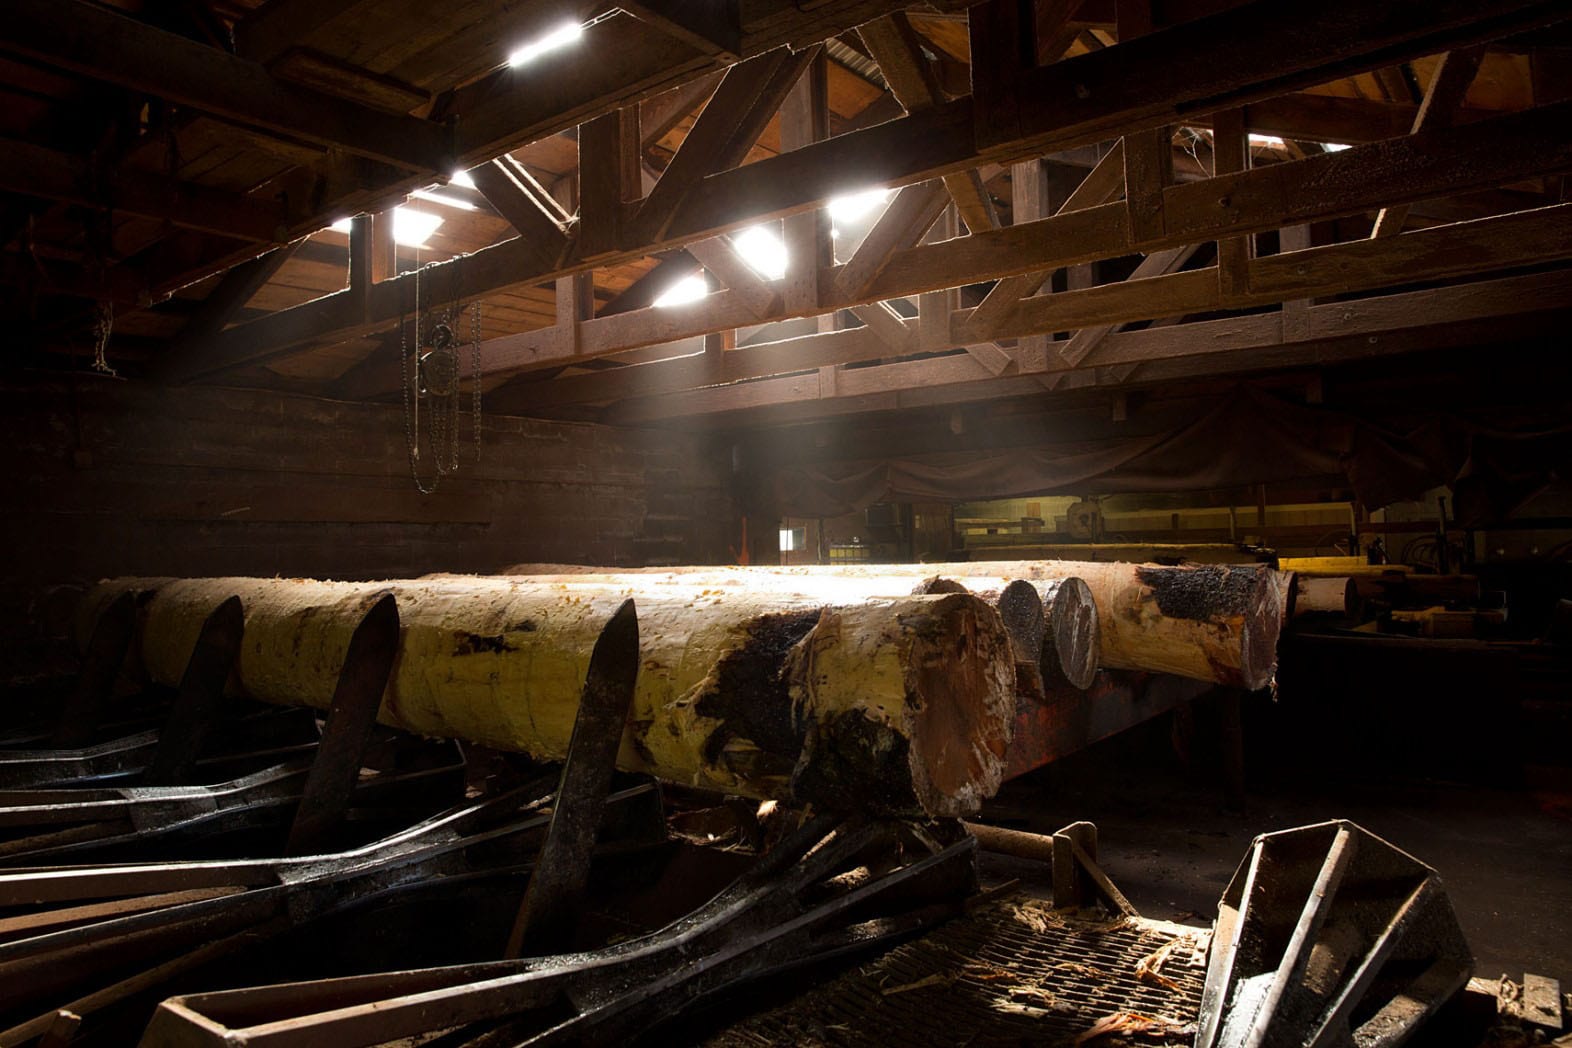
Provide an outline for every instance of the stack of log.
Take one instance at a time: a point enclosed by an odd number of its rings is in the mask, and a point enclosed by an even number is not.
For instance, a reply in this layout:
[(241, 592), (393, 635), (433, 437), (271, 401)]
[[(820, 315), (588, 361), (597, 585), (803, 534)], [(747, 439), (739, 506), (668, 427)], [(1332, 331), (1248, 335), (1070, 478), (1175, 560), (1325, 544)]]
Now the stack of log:
[(1277, 642), (1291, 595), (1292, 577), (1261, 565), (1148, 565), (1062, 561), (979, 562), (915, 565), (881, 565), (651, 568), (608, 570), (567, 565), (519, 564), (504, 573), (567, 584), (615, 586), (628, 593), (644, 587), (669, 586), (730, 591), (808, 592), (835, 595), (908, 593), (934, 579), (951, 581), (994, 601), (1016, 579), (1037, 587), (1048, 611), (1055, 656), (1070, 683), (1085, 689), (1098, 666), (1165, 673), (1255, 690), (1270, 685), (1275, 671)]
[(242, 599), (247, 621), (232, 688), (250, 699), (326, 709), (353, 630), (366, 608), (388, 591), (397, 597), (402, 628), (400, 651), (378, 719), (397, 728), (555, 760), (565, 756), (591, 652), (602, 628), (628, 595), (637, 600), (641, 661), (634, 707), (620, 748), (619, 768), (734, 795), (894, 814), (969, 815), (1000, 786), (1021, 686), (1087, 688), (1102, 665), (1166, 672), (1255, 688), (1270, 682), (1283, 600), (1275, 572), (1238, 568), (1035, 563), (830, 569), (534, 570), (520, 577), (435, 576), (417, 580), (361, 583), (241, 578), (107, 581), (88, 595), (86, 614), (130, 590), (145, 600), (138, 651), (150, 680), (177, 684), (208, 612), (231, 595)]
[(1488, 600), (1477, 575), (1432, 575), (1384, 566), (1373, 566), (1389, 570), (1346, 576), (1297, 575), (1295, 584), (1294, 617), (1318, 615), (1339, 620), (1342, 626), (1357, 626), (1361, 632), (1390, 632), (1434, 638), (1466, 638), (1484, 635), (1506, 622), (1505, 594), (1493, 594)]

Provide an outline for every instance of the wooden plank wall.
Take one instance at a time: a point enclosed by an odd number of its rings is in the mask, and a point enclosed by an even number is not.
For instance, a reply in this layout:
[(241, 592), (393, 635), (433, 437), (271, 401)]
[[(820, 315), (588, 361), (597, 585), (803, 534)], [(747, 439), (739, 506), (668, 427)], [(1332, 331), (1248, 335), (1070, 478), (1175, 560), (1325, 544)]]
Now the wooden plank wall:
[(739, 526), (730, 491), (730, 446), (677, 432), (486, 417), (482, 462), (474, 466), (472, 442), (461, 452), (461, 470), (430, 497), (417, 494), (408, 470), (402, 409), (248, 390), (189, 387), (175, 390), (101, 378), (10, 376), (0, 381), (0, 446), (5, 449), (7, 492), (0, 504), (0, 540), (10, 566), (0, 576), (0, 639), (28, 626), (29, 608), (47, 587), (118, 574), (275, 575), (353, 579), (403, 577), (434, 571), (485, 572), (524, 560), (625, 565), (729, 562)]

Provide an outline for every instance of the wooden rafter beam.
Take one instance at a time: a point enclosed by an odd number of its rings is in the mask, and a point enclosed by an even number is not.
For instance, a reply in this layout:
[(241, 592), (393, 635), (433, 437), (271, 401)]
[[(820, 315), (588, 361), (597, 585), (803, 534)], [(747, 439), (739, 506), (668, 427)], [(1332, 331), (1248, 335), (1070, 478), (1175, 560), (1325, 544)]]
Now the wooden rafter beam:
[[(1177, 272), (1195, 255), (1198, 245), (1191, 245), (1186, 247), (1165, 249), (1149, 255), (1140, 262), (1128, 279), (1133, 282)], [(1060, 357), (1069, 365), (1076, 366), (1084, 360), (1118, 328), (1118, 324), (1101, 324), (1080, 328), (1059, 350)]]
[[(1247, 294), (1233, 296), (1230, 305), (1241, 308), (1279, 303), (1288, 299), (1316, 297), (1407, 282), (1444, 279), (1518, 265), (1530, 265), (1566, 258), (1572, 251), (1572, 205), (1559, 205), (1500, 217), (1433, 227), (1402, 238), (1331, 245), (1251, 260)], [(1216, 311), (1226, 304), (1215, 271), (1202, 269), (1094, 287), (1080, 291), (1026, 300), (1002, 329), (1005, 336)], [(953, 335), (960, 344), (980, 340), (964, 310), (952, 322)]]
[(761, 277), (740, 257), (729, 239), (721, 237), (693, 243), (686, 250), (709, 271), (744, 304), (745, 308), (759, 318), (770, 316), (780, 310), (780, 299), (775, 287)]
[(233, 33), (236, 53), (245, 58), (264, 63), (278, 56), (338, 18), (370, 5), (373, 0), (271, 0), (236, 23)]
[(818, 47), (800, 52), (774, 51), (731, 67), (648, 196), (643, 200), (633, 221), (634, 235), (657, 240), (665, 234), (677, 210), (706, 176), (733, 169), (742, 162), (801, 75), (818, 54)]
[[(1412, 132), (1416, 134), (1451, 126), (1467, 92), (1476, 75), (1483, 56), (1482, 49), (1473, 48), (1461, 51), (1453, 51), (1443, 55), (1431, 79), (1412, 125)], [(1371, 233), (1374, 237), (1391, 236), (1401, 232), (1409, 210), (1405, 204), (1380, 210)]]
[(105, 173), (96, 172), (91, 162), (18, 140), (0, 140), (0, 154), (6, 159), (0, 166), (0, 190), (79, 206), (111, 210), (162, 220), (180, 227), (253, 242), (274, 243), (286, 239), (289, 222), (285, 207), (279, 202), (188, 183), (122, 167)]
[[(1124, 182), (1124, 146), (1121, 138), (1098, 162), (1054, 213), (1065, 214), (1107, 203), (1122, 191)], [(1036, 294), (1052, 275), (1053, 269), (1011, 276), (999, 280), (978, 306), (979, 327), (995, 324), (1010, 312), (1021, 299)], [(1017, 225), (1047, 217), (1044, 203), (1039, 200), (1022, 208), (1015, 216)], [(1028, 172), (1022, 171), (1024, 177), (1031, 177)]]
[[(782, 291), (786, 311), (797, 314), (817, 314), (821, 295), (820, 278), (821, 271), (834, 262), (830, 219), (823, 209), (815, 209), (787, 216), (782, 221), (783, 242), (787, 252), (787, 268)], [(827, 58), (821, 53), (800, 78), (782, 105), (780, 120), (780, 142), (783, 152), (801, 148), (830, 137), (830, 119)]]
[(618, 5), (644, 20), (704, 51), (734, 60), (742, 53), (742, 34), (737, 0), (629, 0)]
[[(1117, 48), (1069, 59), (1048, 67), (1065, 80), (1055, 98), (1075, 98), (1074, 83), (1113, 83), (1118, 87), (1056, 112), (1034, 110), (1035, 123), (1021, 127), (1027, 138), (998, 147), (1001, 153), (1070, 148), (1109, 138), (1109, 129), (1168, 124), (1185, 119), (1166, 81), (1180, 69), (1197, 72), (1202, 91), (1249, 103), (1283, 88), (1286, 68), (1307, 81), (1330, 67), (1341, 73), (1435, 50), (1436, 44), (1472, 43), (1554, 16), (1560, 4), (1520, 0), (1486, 9), (1458, 0), (1403, 4), (1386, 23), (1368, 17), (1371, 7), (1360, 0), (1327, 0), (1319, 8), (1329, 16), (1295, 28), (1303, 50), (1281, 51), (1282, 25), (1262, 23), (1255, 3), (1210, 20), (1210, 47), (1178, 53), (1153, 50), (1154, 75), (1131, 78), (1121, 48), (1147, 48), (1186, 27), (1162, 30)], [(970, 99), (959, 99), (928, 111), (786, 152), (739, 169), (708, 176), (679, 209), (663, 242), (623, 246), (629, 259), (760, 220), (801, 211), (838, 193), (872, 184), (905, 184), (979, 165)], [(1123, 248), (1123, 226), (1087, 212), (1052, 220), (1076, 222), (1076, 230), (1032, 230), (1033, 235), (1063, 232), (1092, 250), (1066, 252), (1066, 240), (1049, 235), (1036, 245), (1012, 243), (1025, 227), (989, 231), (962, 239), (976, 250), (955, 255), (962, 279), (941, 271), (929, 288), (1115, 255)], [(363, 332), (329, 297), (225, 334), (207, 373), (288, 352), (295, 346), (344, 338)], [(1546, 143), (1542, 111), (1457, 128), (1454, 138), (1488, 125), (1503, 133), (1482, 161), (1493, 180), (1506, 181), (1543, 166)], [(478, 252), (463, 260), (465, 299), (551, 277), (518, 264), (519, 248), (510, 242)], [(1343, 198), (1311, 194), (1297, 208), (1325, 218), (1399, 200), (1361, 199), (1345, 211)], [(1265, 73), (1251, 63), (1223, 62), (1219, 47), (1231, 55), (1271, 54), (1274, 65)], [(391, 286), (373, 311), (382, 324), (396, 314), (398, 291)], [(909, 284), (915, 276), (898, 258), (879, 283)], [(1410, 200), (1456, 191), (1440, 179)], [(931, 247), (904, 252), (916, 268), (925, 269)], [(1276, 208), (1262, 208), (1259, 228), (1274, 228)], [(1436, 171), (1422, 157), (1410, 159), (1413, 167), (1428, 176)], [(998, 267), (999, 257), (1021, 260), (1020, 269)], [(1362, 149), (1295, 163), (1348, 158)], [(1186, 231), (1176, 244), (1211, 238)], [(1362, 147), (1403, 150), (1399, 142)], [(1362, 25), (1364, 34), (1347, 35), (1349, 24)], [(1225, 225), (1212, 213), (1202, 225)], [(1324, 173), (1345, 179), (1353, 169)], [(1455, 157), (1449, 143), (1431, 143)], [(1402, 187), (1417, 184), (1403, 170)], [(564, 268), (584, 266), (569, 255)], [(1290, 224), (1313, 216), (1287, 215)], [(1253, 177), (1294, 164), (1248, 173)], [(1178, 185), (1164, 195), (1192, 188)]]
[[(1544, 171), (1572, 168), (1572, 147), (1556, 129), (1559, 121), (1572, 118), (1572, 103), (1567, 103), (1564, 117), (1553, 107), (1457, 128), (1446, 146), (1436, 141), (1392, 140), (1165, 189), (1164, 213), (1171, 232), (1149, 249), (1155, 252), (1306, 221), (1363, 213), (1397, 198), (1412, 200), (1461, 191), (1471, 183), (1483, 186), (1509, 181), (1538, 165), (1523, 161), (1543, 148)], [(821, 311), (952, 287), (989, 277), (1031, 274), (1137, 251), (1125, 228), (1125, 205), (1108, 203), (973, 236), (908, 248), (886, 258), (882, 272), (856, 294), (844, 291), (839, 281), (851, 263), (820, 275), (838, 294), (820, 302)], [(745, 321), (716, 299), (641, 322), (626, 315), (588, 337), (603, 352), (697, 336)], [(552, 362), (529, 333), (495, 340), (484, 349), (486, 369), (544, 365)], [(966, 342), (980, 342), (1015, 336), (1015, 322), (1023, 310), (1049, 300), (1023, 298), (1010, 310), (977, 309)], [(1068, 330), (1103, 322), (1094, 315), (1079, 322), (1034, 330)]]
[(201, 357), (205, 350), (207, 340), (228, 325), (263, 286), (269, 282), (306, 242), (302, 240), (267, 253), (228, 271), (202, 301), (196, 313), (188, 319), (180, 333), (156, 360), (157, 370), (162, 371), (178, 366), (182, 360)]
[[(943, 101), (944, 97), (929, 61), (924, 57), (919, 37), (904, 12), (898, 12), (859, 27), (858, 34), (879, 68), (894, 95), (907, 113), (918, 112), (931, 108)], [(975, 169), (944, 175), (944, 183), (968, 229), (974, 231), (997, 227), (998, 219), (991, 197)]]
[(641, 149), (649, 149), (693, 113), (694, 109), (711, 96), (724, 73), (717, 72), (691, 81), (643, 102), (640, 107)]
[[(1292, 332), (1286, 331), (1278, 313), (1265, 313), (1110, 334), (1100, 354), (1104, 365), (1063, 372), (1062, 389), (1121, 384), (1133, 373), (1146, 382), (1196, 376), (1256, 372), (1476, 344), (1542, 333), (1572, 314), (1572, 272), (1562, 270), (1422, 291), (1385, 295), (1312, 307)], [(631, 424), (743, 410), (756, 420), (760, 411), (798, 405), (803, 415), (837, 414), (1042, 393), (1038, 372), (1001, 379), (965, 353), (940, 358), (898, 362), (844, 371), (834, 391), (821, 390), (816, 371), (689, 391), (642, 388), (647, 383), (663, 384), (658, 374), (622, 376), (627, 402), (605, 412), (605, 421)], [(531, 411), (521, 397), (504, 410)], [(1050, 343), (1047, 356), (1054, 358), (1063, 343)]]
[(550, 270), (557, 266), (568, 246), (569, 241), (564, 229), (566, 217), (547, 191), (511, 156), (505, 155), (470, 171), (477, 189), (520, 234), (517, 242), (525, 253), (525, 264), (537, 269)]
[(889, 203), (848, 260), (840, 269), (835, 283), (841, 298), (859, 301), (897, 252), (910, 248), (927, 232), (948, 202), (947, 192), (942, 183), (935, 181), (903, 187)]
[[(1487, 271), (1572, 257), (1572, 205), (1559, 205), (1506, 216), (1417, 231), (1396, 240), (1365, 240), (1304, 250), (1252, 261), (1250, 306), (1269, 305), (1291, 300), (1453, 277), (1477, 267)], [(1006, 329), (1014, 337), (1109, 326), (1075, 362), (1067, 354), (1071, 341), (1038, 350), (1017, 349), (1011, 357), (1022, 373), (1065, 375), (1078, 365), (1131, 364), (1108, 349), (1124, 334), (1110, 329), (1120, 323), (1218, 311), (1223, 301), (1214, 267), (1147, 277), (1026, 300)], [(738, 351), (730, 373), (733, 381), (826, 365), (858, 362), (888, 355), (888, 348), (849, 343), (850, 356), (828, 359), (821, 351), (828, 343), (808, 337)], [(537, 384), (539, 394), (554, 404), (609, 400), (613, 389), (669, 389), (671, 384), (662, 378), (663, 362), (625, 368), (610, 375)], [(970, 323), (974, 310), (961, 309), (950, 318), (951, 341), (940, 349), (965, 348), (992, 343)], [(1172, 257), (1156, 256), (1148, 269), (1172, 268), (1185, 253), (1176, 251)], [(1180, 324), (1161, 329), (1177, 338), (1193, 324)], [(986, 371), (996, 376), (993, 366), (1001, 358), (987, 353)], [(570, 381), (569, 392), (549, 392), (547, 388)], [(793, 355), (792, 345), (802, 347), (805, 356)]]
[(261, 65), (149, 26), (86, 0), (12, 0), (5, 6), (6, 31), (0, 38), (0, 49), (253, 127), (345, 149), (360, 155), (421, 172), (446, 172), (454, 167), (448, 129), (425, 120), (391, 114), (279, 81)]
[(1103, 139), (1127, 130), (1129, 104), (1138, 97), (1151, 99), (1143, 109), (1145, 128), (1182, 123), (1186, 114), (1205, 113), (1291, 92), (1332, 78), (1388, 67), (1394, 63), (1508, 34), (1517, 28), (1566, 19), (1564, 4), (1525, 2), (1492, 3), (1488, 11), (1467, 0), (1395, 0), (1377, 5), (1328, 0), (1296, 17), (1279, 3), (1257, 1), (1150, 33), (1105, 50), (1025, 71), (1019, 76), (1016, 107), (980, 115), (978, 145), (1042, 144), (1044, 153), (1070, 127)]

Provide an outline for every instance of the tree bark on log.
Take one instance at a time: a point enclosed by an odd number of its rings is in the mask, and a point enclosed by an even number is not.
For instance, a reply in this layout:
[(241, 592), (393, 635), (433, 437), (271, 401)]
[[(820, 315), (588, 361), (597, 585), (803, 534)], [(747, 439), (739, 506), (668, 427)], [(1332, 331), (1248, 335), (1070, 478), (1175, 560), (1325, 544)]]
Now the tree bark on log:
[(1276, 670), (1276, 649), (1290, 593), (1291, 576), (1262, 565), (1164, 565), (1066, 561), (983, 561), (918, 565), (870, 565), (647, 568), (607, 570), (564, 565), (520, 564), (506, 571), (539, 579), (617, 581), (636, 586), (643, 579), (665, 577), (669, 583), (745, 588), (779, 586), (771, 578), (828, 579), (847, 586), (854, 579), (885, 579), (891, 591), (904, 579), (915, 582), (934, 577), (956, 579), (978, 594), (999, 591), (1017, 578), (1039, 584), (1075, 577), (1085, 581), (1096, 607), (1101, 666), (1169, 673), (1254, 690), (1270, 685)]
[[(634, 709), (619, 754), (618, 767), (689, 785), (746, 796), (892, 814), (958, 815), (973, 811), (999, 787), (1013, 717), (1014, 679), (1010, 641), (996, 611), (972, 595), (908, 596), (843, 605), (777, 593), (689, 593), (649, 586), (637, 594), (641, 663)], [(458, 738), (547, 760), (564, 757), (594, 641), (627, 594), (619, 587), (464, 577), (374, 583), (234, 578), (178, 580), (162, 586), (149, 604), (142, 645), (148, 674), (162, 684), (179, 680), (203, 616), (222, 597), (240, 595), (247, 619), (235, 680), (242, 694), (273, 703), (327, 707), (354, 626), (369, 603), (390, 590), (398, 599), (402, 626), (399, 656), (378, 719), (418, 734)]]

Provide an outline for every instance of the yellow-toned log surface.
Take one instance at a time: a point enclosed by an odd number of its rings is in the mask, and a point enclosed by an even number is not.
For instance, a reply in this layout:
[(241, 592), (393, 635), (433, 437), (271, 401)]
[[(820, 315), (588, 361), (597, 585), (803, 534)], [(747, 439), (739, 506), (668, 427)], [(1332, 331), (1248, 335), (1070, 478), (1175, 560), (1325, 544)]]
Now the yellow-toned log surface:
[[(999, 785), (1012, 724), (1014, 679), (1010, 643), (997, 611), (972, 595), (902, 596), (845, 605), (775, 593), (678, 591), (649, 586), (636, 594), (642, 657), (634, 706), (618, 766), (680, 783), (742, 795), (892, 813), (960, 814), (974, 811)], [(263, 701), (326, 708), (353, 629), (366, 608), (384, 591), (397, 596), (402, 630), (399, 655), (380, 714), (383, 723), (421, 734), (464, 739), (545, 759), (564, 757), (594, 641), (627, 594), (623, 587), (472, 577), (367, 583), (235, 578), (178, 580), (160, 587), (149, 605), (142, 645), (148, 674), (160, 683), (178, 682), (204, 616), (225, 596), (240, 595), (247, 620), (235, 680), (240, 692)]]
[(1086, 582), (1096, 606), (1101, 666), (1168, 673), (1255, 690), (1271, 684), (1291, 576), (1262, 565), (1165, 565), (1067, 561), (982, 561), (932, 564), (662, 568), (605, 570), (558, 565), (520, 564), (507, 571), (538, 579), (622, 582), (634, 586), (651, 577), (673, 584), (749, 589), (782, 587), (775, 579), (830, 579), (855, 591), (855, 580), (876, 579), (888, 591), (934, 577), (956, 579), (978, 594), (1000, 590), (1016, 578), (1041, 583), (1076, 577)]
[[(687, 567), (642, 569), (602, 569), (556, 564), (519, 564), (505, 570), (501, 576), (569, 586), (615, 586), (631, 596), (656, 584), (665, 591), (689, 593), (732, 592), (771, 593), (798, 599), (845, 603), (915, 594), (971, 592), (999, 609), (1007, 594), (1020, 593), (1013, 581), (1034, 590), (1044, 622), (1035, 630), (1029, 651), (1016, 650), (1016, 659), (1040, 664), (1044, 674), (1083, 689), (1090, 686), (1100, 663), (1097, 611), (1088, 587), (1080, 579), (1022, 580), (988, 577), (958, 580), (929, 572), (921, 565), (871, 565), (851, 569)], [(470, 576), (438, 575), (431, 578), (462, 578)]]

